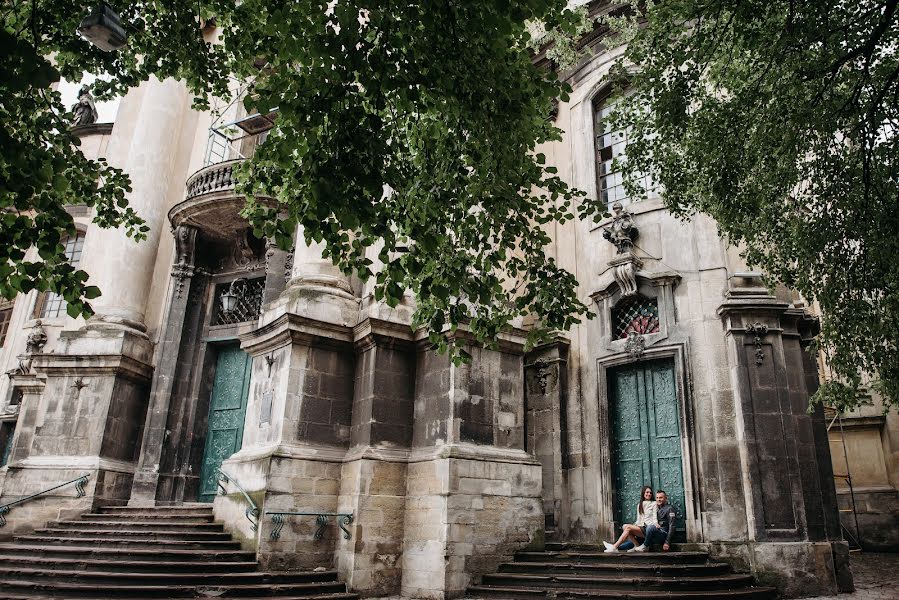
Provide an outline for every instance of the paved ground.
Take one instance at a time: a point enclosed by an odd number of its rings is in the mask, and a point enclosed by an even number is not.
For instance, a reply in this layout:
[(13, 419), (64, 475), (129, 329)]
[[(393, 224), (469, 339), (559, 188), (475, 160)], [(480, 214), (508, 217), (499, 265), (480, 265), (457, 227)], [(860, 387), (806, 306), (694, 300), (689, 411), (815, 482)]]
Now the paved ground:
[(851, 567), (855, 582), (856, 592), (834, 596), (822, 596), (814, 597), (820, 600), (899, 600), (899, 554), (893, 553), (852, 553), (851, 558)]
[[(815, 600), (899, 600), (899, 553), (852, 553), (851, 558), (851, 568), (853, 572), (856, 589), (853, 593), (842, 594), (835, 596), (815, 596)], [(405, 600), (399, 597), (378, 599), (381, 600)]]

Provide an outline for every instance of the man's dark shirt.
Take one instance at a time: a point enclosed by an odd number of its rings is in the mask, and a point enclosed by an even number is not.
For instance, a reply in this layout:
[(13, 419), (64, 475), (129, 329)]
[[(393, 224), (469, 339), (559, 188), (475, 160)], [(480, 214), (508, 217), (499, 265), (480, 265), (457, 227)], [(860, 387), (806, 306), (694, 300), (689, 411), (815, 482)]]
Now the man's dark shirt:
[(659, 506), (657, 510), (657, 518), (659, 528), (667, 532), (666, 544), (670, 544), (671, 539), (675, 528), (676, 520), (676, 513), (675, 508), (671, 505), (666, 503), (666, 504)]

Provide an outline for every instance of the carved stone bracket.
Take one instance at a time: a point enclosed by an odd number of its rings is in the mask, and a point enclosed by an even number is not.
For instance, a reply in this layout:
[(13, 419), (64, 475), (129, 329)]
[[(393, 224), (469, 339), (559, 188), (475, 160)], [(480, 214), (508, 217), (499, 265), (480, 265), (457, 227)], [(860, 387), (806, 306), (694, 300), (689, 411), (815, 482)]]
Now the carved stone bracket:
[(625, 346), (625, 350), (633, 360), (639, 360), (643, 355), (645, 351), (645, 340), (644, 336), (634, 331), (630, 331)]
[(192, 277), (194, 273), (195, 247), (198, 230), (196, 227), (190, 225), (182, 224), (175, 229), (174, 234), (176, 249), (176, 258), (171, 271), (172, 276), (175, 280), (175, 298), (181, 298), (186, 280)]
[(746, 326), (745, 331), (750, 334), (754, 334), (754, 340), (753, 342), (756, 347), (755, 355), (756, 359), (755, 361), (757, 366), (762, 365), (764, 361), (764, 352), (762, 349), (762, 337), (768, 333), (768, 326), (760, 323), (753, 323)]
[(630, 251), (625, 254), (617, 257), (607, 263), (614, 269), (613, 273), (615, 280), (619, 287), (622, 297), (628, 297), (636, 294), (638, 290), (637, 277), (637, 272), (642, 266), (642, 261), (635, 256)]

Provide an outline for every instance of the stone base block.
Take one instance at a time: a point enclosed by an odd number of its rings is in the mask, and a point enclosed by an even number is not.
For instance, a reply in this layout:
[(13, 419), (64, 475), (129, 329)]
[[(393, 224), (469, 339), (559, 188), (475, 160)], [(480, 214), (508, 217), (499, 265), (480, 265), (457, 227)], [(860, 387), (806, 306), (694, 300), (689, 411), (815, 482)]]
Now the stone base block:
[(523, 451), (489, 451), (471, 447), (461, 452), (451, 449), (448, 457), (412, 462), (408, 465), (402, 591), (404, 597), (440, 600), (464, 596), (465, 589), (486, 573), (494, 572), (500, 563), (511, 559), (516, 551), (539, 544), (543, 538), (541, 465)]
[(851, 574), (848, 570), (848, 548), (845, 542), (719, 542), (704, 544), (714, 557), (730, 562), (736, 571), (752, 573), (759, 585), (768, 585), (776, 587), (784, 599), (822, 595), (827, 596), (852, 589)]
[(406, 476), (407, 466), (403, 461), (389, 461), (367, 458), (362, 458), (343, 463), (339, 507), (339, 512), (354, 513), (353, 537), (347, 541), (342, 534), (337, 541), (337, 568), (341, 577), (353, 591), (365, 597), (378, 597), (389, 596), (399, 593), (400, 589), (403, 548)]
[[(899, 552), (899, 494), (894, 490), (884, 490), (882, 491), (856, 491), (855, 496), (855, 515), (851, 512), (840, 512), (841, 523), (848, 531), (857, 536), (862, 547), (865, 551), (886, 552)], [(849, 494), (841, 491), (838, 495), (839, 509), (852, 509), (852, 503)], [(856, 532), (856, 518), (858, 523), (858, 532)]]
[(249, 538), (256, 538), (257, 559), (262, 570), (310, 570), (320, 567), (333, 568), (335, 549), (339, 530), (332, 520), (321, 539), (313, 538), (317, 528), (315, 516), (286, 516), (278, 539), (270, 538), (275, 525), (269, 512), (337, 512), (342, 463), (338, 456), (314, 456), (315, 450), (305, 456), (299, 456), (293, 451), (275, 447), (265, 452), (243, 453), (239, 452), (223, 463), (222, 470), (239, 482), (257, 504), (260, 514), (258, 532), (251, 532), (249, 521), (244, 516), (246, 502), (233, 486), (227, 487), (228, 495), (215, 499), (214, 508), (217, 519), (222, 519), (236, 527), (235, 533), (250, 547)]
[[(50, 521), (70, 519), (102, 506), (123, 504), (130, 490), (131, 474), (95, 468), (55, 468), (22, 465), (8, 467), (1, 496), (0, 506), (51, 488), (84, 475), (89, 477), (83, 488), (86, 495), (78, 497), (75, 482), (11, 508), (5, 516), (7, 524), (0, 528), (0, 539), (8, 539), (16, 535), (22, 535), (44, 526)], [(121, 494), (125, 490), (124, 500)]]

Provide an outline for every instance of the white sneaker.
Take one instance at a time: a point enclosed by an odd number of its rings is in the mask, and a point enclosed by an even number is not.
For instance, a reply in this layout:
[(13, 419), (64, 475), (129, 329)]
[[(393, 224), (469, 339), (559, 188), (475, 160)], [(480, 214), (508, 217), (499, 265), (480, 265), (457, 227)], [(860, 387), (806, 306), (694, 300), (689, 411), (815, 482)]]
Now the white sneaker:
[(636, 552), (646, 552), (648, 549), (645, 545), (641, 544), (641, 545), (634, 548), (633, 551)]
[(615, 547), (610, 544), (609, 547), (606, 548), (604, 552), (607, 553), (618, 553), (619, 549)]
[(610, 542), (603, 541), (603, 544), (606, 550), (610, 550), (609, 549), (614, 547), (613, 544), (609, 543)]

